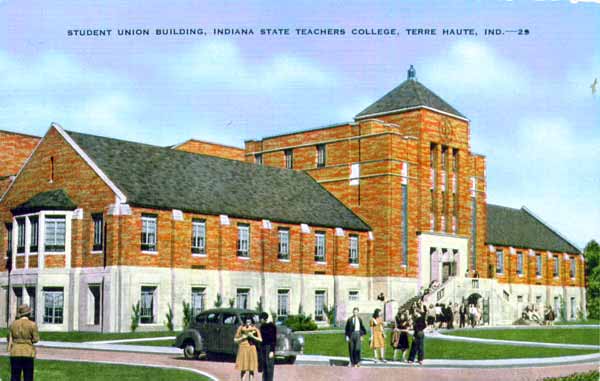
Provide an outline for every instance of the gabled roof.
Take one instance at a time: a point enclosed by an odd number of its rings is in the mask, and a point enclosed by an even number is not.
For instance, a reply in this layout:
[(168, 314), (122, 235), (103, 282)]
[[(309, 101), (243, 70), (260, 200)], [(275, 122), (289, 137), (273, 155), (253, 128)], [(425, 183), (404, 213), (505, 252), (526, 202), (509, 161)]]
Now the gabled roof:
[(175, 150), (168, 148), (67, 131), (70, 137), (126, 196), (129, 205), (159, 209), (179, 209), (184, 211), (215, 215), (224, 214), (234, 217), (254, 219), (268, 219), (272, 221), (294, 223), (305, 223), (313, 226), (336, 227), (366, 231), (371, 228), (305, 172), (261, 166), (249, 163)]
[(77, 208), (76, 204), (70, 199), (64, 190), (61, 189), (55, 190), (38, 193), (27, 201), (19, 205), (12, 210), (13, 215), (37, 212), (41, 210), (73, 210)]
[(414, 70), (411, 65), (412, 73), (409, 69), (409, 78), (398, 86), (355, 116), (355, 120), (400, 112), (421, 107), (429, 108), (461, 118), (466, 120), (466, 117), (432, 91), (416, 80)]
[(548, 226), (524, 207), (520, 209), (511, 208), (495, 205), (487, 204), (487, 243), (494, 245), (509, 246), (556, 252), (561, 252), (579, 254), (580, 250), (564, 238), (557, 232)]

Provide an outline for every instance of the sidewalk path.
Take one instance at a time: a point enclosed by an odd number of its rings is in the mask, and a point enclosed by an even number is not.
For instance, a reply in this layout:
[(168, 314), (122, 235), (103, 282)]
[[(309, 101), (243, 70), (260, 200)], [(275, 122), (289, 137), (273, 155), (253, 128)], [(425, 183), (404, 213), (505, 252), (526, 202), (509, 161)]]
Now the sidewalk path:
[[(277, 381), (297, 380), (355, 381), (373, 379), (380, 381), (395, 381), (401, 379), (409, 379), (413, 381), (425, 381), (436, 379), (441, 381), (450, 380), (466, 380), (471, 381), (487, 379), (494, 380), (539, 380), (545, 377), (555, 377), (564, 376), (578, 372), (585, 372), (597, 369), (598, 361), (582, 364), (560, 365), (552, 365), (541, 367), (491, 368), (451, 368), (434, 366), (433, 360), (425, 360), (425, 366), (405, 366), (401, 368), (366, 367), (357, 368), (321, 366), (277, 365), (275, 371)], [(184, 360), (182, 356), (149, 354), (145, 353), (126, 356), (119, 356), (114, 353), (103, 351), (49, 348), (38, 348), (38, 359), (95, 362), (104, 362), (116, 364), (170, 367), (200, 371), (222, 381), (239, 380), (239, 373), (234, 368), (233, 360), (226, 362), (200, 361), (192, 361)]]
[(432, 338), (450, 341), (467, 342), (489, 344), (521, 346), (533, 347), (556, 348), (573, 349), (596, 350), (600, 350), (600, 346), (596, 345), (578, 344), (551, 343), (541, 342), (522, 341), (512, 340), (487, 339), (471, 337), (461, 336), (446, 335), (440, 331), (433, 331), (426, 334), (427, 337)]

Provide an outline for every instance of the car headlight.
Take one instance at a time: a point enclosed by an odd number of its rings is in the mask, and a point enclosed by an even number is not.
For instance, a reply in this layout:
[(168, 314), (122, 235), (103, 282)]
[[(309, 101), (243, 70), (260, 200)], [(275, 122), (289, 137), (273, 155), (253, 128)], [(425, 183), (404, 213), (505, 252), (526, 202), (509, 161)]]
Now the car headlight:
[(297, 343), (302, 346), (304, 346), (305, 341), (303, 336), (300, 336), (296, 338)]

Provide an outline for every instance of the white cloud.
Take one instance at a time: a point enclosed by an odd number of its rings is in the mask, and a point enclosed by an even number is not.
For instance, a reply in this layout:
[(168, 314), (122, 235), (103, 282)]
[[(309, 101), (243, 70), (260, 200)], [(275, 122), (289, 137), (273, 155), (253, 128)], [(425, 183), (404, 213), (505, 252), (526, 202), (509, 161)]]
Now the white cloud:
[(484, 43), (473, 41), (459, 41), (454, 43), (449, 47), (448, 51), (425, 60), (417, 69), (417, 75), (426, 78), (426, 83), (431, 83), (450, 94), (462, 95), (483, 93), (487, 95), (502, 95), (513, 94), (530, 91), (531, 85), (525, 70), (512, 62)]
[(171, 76), (184, 82), (192, 81), (195, 86), (202, 85), (219, 85), (229, 88), (234, 88), (242, 92), (262, 92), (270, 90), (279, 90), (300, 85), (315, 87), (321, 87), (331, 85), (335, 80), (334, 76), (320, 68), (312, 62), (290, 55), (281, 55), (275, 56), (263, 63), (251, 63), (247, 62), (235, 44), (227, 41), (214, 41), (201, 44), (180, 56), (174, 56), (166, 59), (169, 63)]
[(70, 56), (55, 52), (45, 52), (33, 59), (26, 59), (10, 55), (0, 50), (0, 72), (3, 79), (0, 83), (0, 128), (37, 134), (43, 134), (51, 122), (56, 122), (68, 129), (91, 132), (114, 131), (126, 131), (123, 127), (133, 128), (136, 116), (141, 114), (139, 101), (131, 95), (128, 89), (129, 84), (127, 80), (107, 71), (94, 69), (79, 62)]

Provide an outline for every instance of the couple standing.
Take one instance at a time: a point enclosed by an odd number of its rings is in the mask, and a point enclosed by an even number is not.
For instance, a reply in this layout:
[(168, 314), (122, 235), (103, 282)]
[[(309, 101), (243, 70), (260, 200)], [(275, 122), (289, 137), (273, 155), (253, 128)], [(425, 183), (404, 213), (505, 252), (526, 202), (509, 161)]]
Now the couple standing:
[[(360, 367), (361, 355), (362, 336), (366, 335), (366, 329), (362, 321), (358, 315), (359, 309), (355, 307), (353, 310), (353, 315), (347, 320), (345, 328), (345, 338), (348, 343), (350, 359), (350, 365), (353, 367)], [(380, 351), (380, 357), (382, 362), (386, 362), (384, 354), (385, 342), (385, 336), (383, 322), (380, 316), (380, 310), (376, 308), (370, 323), (372, 334), (370, 346), (374, 351), (375, 358), (375, 362), (377, 362), (377, 352)]]

